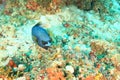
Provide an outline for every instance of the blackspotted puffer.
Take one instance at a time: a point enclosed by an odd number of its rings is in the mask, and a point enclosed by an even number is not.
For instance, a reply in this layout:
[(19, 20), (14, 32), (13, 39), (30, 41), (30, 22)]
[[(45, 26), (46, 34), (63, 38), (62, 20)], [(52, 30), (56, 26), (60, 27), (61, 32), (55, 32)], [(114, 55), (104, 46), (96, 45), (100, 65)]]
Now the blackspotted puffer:
[(51, 44), (51, 39), (49, 35), (45, 29), (43, 28), (38, 24), (37, 23), (34, 27), (33, 25), (32, 32), (32, 37), (34, 41), (38, 43), (39, 46), (43, 48), (48, 49), (49, 46), (50, 48)]

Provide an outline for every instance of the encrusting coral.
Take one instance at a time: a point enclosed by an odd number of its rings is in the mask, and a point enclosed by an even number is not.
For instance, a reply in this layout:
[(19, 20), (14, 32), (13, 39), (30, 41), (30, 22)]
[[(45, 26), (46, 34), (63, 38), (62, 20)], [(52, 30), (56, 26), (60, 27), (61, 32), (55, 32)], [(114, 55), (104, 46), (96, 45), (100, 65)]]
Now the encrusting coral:
[(51, 80), (60, 80), (58, 79), (62, 80), (65, 80), (63, 72), (59, 69), (57, 68), (47, 68), (46, 71), (48, 75), (48, 78)]
[(38, 3), (34, 1), (30, 0), (32, 1), (28, 1), (26, 5), (26, 9), (27, 8), (34, 11), (38, 9), (39, 7)]
[(92, 51), (93, 51), (98, 54), (101, 54), (106, 52), (107, 51), (111, 51), (116, 49), (115, 46), (114, 44), (113, 46), (113, 44), (106, 41), (100, 40), (92, 40), (90, 44)]
[[(66, 80), (64, 76), (64, 72), (59, 68), (55, 67), (51, 67), (44, 69), (40, 71), (40, 74), (43, 76), (38, 76), (43, 79), (41, 80), (44, 80), (46, 78), (50, 80)], [(43, 75), (46, 74), (46, 76)]]

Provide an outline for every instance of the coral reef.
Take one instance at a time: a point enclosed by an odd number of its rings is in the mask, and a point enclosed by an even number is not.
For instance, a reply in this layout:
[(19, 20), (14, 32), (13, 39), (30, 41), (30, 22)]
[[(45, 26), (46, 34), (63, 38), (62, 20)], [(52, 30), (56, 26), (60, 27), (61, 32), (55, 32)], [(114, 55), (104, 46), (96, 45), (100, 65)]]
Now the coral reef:
[[(102, 80), (120, 80), (120, 58), (119, 60), (120, 54), (120, 47), (119, 43), (120, 39), (119, 32), (120, 34), (120, 17), (119, 15), (120, 11), (119, 0), (14, 0), (2, 0), (0, 3), (0, 61), (0, 79), (14, 80), (60, 80)], [(47, 31), (49, 35), (52, 39), (51, 46), (47, 50), (43, 48), (38, 45), (36, 45), (32, 38), (31, 32), (33, 27), (36, 23), (40, 23), (43, 28)], [(37, 37), (41, 37), (36, 32)]]

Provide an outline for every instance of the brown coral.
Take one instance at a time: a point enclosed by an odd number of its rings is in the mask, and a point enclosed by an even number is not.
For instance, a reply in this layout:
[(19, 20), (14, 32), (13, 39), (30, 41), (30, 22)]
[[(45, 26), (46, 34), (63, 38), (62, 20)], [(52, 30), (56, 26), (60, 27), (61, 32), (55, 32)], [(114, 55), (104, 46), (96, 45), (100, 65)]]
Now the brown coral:
[(92, 40), (94, 41), (90, 41), (92, 42), (90, 43), (92, 51), (96, 52), (97, 54), (101, 54), (107, 52), (105, 51), (110, 51), (108, 52), (115, 50), (115, 46), (113, 44), (103, 40)]

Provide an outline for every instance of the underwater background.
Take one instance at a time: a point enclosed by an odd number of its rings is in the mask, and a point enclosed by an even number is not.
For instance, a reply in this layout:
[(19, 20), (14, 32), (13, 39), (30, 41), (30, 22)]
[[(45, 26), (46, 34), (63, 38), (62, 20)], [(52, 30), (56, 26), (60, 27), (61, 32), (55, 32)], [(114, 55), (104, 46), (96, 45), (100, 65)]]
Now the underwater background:
[(120, 0), (0, 0), (0, 80), (120, 80)]

